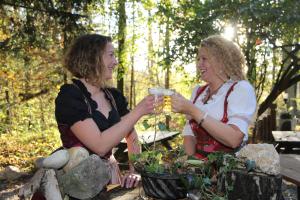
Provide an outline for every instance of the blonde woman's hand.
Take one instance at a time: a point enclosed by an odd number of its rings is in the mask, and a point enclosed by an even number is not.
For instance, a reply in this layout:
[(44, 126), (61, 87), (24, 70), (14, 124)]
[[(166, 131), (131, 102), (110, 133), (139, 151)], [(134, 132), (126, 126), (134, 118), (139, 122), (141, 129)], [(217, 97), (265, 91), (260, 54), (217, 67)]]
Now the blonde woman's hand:
[(176, 113), (180, 113), (188, 115), (190, 114), (190, 110), (193, 105), (191, 101), (189, 100), (188, 100), (180, 94), (179, 93), (175, 93), (175, 94), (171, 96), (172, 110), (172, 111)]

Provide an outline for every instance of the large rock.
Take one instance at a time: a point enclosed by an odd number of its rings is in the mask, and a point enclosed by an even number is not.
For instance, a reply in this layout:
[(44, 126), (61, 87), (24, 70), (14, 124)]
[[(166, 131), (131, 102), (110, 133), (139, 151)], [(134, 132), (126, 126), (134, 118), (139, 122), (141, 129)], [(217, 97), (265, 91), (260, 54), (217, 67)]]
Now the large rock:
[(249, 144), (242, 148), (236, 155), (239, 158), (246, 161), (247, 160), (251, 160), (255, 161), (256, 166), (254, 171), (261, 172), (271, 175), (276, 175), (280, 174), (280, 161), (279, 156), (277, 152), (272, 144)]
[(82, 199), (87, 199), (92, 198), (98, 194), (102, 189), (106, 185), (107, 185), (110, 180), (110, 174), (108, 166), (106, 162), (102, 160), (99, 156), (93, 154), (76, 166), (68, 171), (68, 172), (58, 177), (60, 185), (64, 193), (75, 198)]
[(73, 147), (69, 149), (68, 150), (69, 156), (69, 160), (65, 166), (63, 168), (64, 172), (68, 172), (69, 171), (76, 166), (82, 161), (89, 157), (89, 153), (85, 148), (81, 147)]
[(25, 174), (19, 170), (21, 169), (17, 168), (19, 167), (13, 166), (9, 166), (5, 167), (4, 171), (2, 176), (4, 176), (2, 177), (10, 181), (15, 180), (19, 178)]

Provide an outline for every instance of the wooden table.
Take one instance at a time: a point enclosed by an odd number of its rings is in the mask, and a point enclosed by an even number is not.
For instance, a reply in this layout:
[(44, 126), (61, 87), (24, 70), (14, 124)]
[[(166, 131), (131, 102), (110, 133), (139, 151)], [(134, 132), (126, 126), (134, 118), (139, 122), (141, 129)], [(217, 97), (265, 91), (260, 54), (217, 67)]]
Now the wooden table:
[[(168, 141), (172, 139), (178, 135), (180, 133), (177, 131), (157, 131), (156, 135), (155, 142), (161, 142), (167, 149), (171, 150), (172, 148), (169, 143)], [(154, 144), (154, 131), (145, 131), (138, 135), (140, 143), (142, 144), (142, 147), (146, 148), (148, 145), (148, 147)]]
[[(156, 143), (160, 143), (159, 142), (169, 150), (173, 149), (172, 148), (169, 143), (170, 139), (171, 140), (178, 135), (179, 135), (180, 132), (176, 131), (157, 131), (155, 141)], [(146, 150), (154, 144), (154, 131), (145, 131), (143, 132), (139, 132), (138, 135), (139, 141), (142, 147), (142, 150)], [(114, 154), (120, 163), (126, 163), (128, 159), (127, 154), (127, 144), (125, 139), (121, 141), (121, 143), (116, 147), (118, 148), (116, 152)]]
[(274, 138), (276, 144), (275, 147), (278, 152), (283, 153), (299, 153), (300, 151), (300, 132), (298, 131), (272, 131), (272, 134)]
[(280, 154), (280, 171), (284, 179), (297, 185), (297, 190), (298, 200), (300, 200), (300, 155), (294, 154)]

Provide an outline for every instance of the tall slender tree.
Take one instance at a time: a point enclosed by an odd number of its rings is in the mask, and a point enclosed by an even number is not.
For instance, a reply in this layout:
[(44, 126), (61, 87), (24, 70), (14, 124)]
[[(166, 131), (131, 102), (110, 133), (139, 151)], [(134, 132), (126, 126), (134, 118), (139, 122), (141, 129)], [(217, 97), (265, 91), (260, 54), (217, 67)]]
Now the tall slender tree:
[(126, 0), (118, 0), (118, 55), (119, 63), (117, 73), (118, 71), (117, 78), (117, 87), (123, 94), (124, 92), (124, 76), (126, 68), (126, 49), (125, 45), (126, 35), (126, 12), (125, 8)]

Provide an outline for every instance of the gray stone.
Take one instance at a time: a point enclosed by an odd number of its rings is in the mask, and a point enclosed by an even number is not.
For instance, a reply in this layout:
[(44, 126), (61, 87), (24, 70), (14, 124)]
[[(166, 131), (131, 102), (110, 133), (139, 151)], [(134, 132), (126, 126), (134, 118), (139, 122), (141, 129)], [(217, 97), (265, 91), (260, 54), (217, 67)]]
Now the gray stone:
[(69, 154), (69, 160), (65, 166), (63, 168), (64, 171), (67, 172), (71, 169), (78, 165), (80, 162), (84, 160), (88, 157), (89, 157), (89, 153), (85, 148), (81, 147), (73, 147), (67, 150)]
[[(63, 149), (58, 151), (57, 151), (47, 157), (43, 159), (40, 160), (42, 161), (37, 160), (36, 164), (37, 166), (40, 165), (45, 168), (58, 169), (64, 166), (69, 160), (69, 154), (67, 150)], [(41, 162), (41, 164), (38, 163)]]
[(65, 194), (67, 194), (72, 197), (80, 199), (87, 199), (92, 198), (98, 194), (102, 189), (106, 185), (107, 185), (110, 180), (110, 174), (108, 166), (106, 162), (102, 160), (99, 156), (93, 154), (66, 173), (58, 177), (61, 186)]
[(236, 154), (237, 157), (244, 161), (249, 160), (255, 161), (256, 166), (254, 170), (254, 171), (261, 172), (271, 175), (276, 175), (280, 174), (280, 161), (279, 156), (277, 152), (272, 144), (249, 144), (244, 147), (238, 152)]
[(23, 175), (25, 174), (23, 173), (22, 173), (18, 167), (12, 166), (7, 166), (6, 168), (5, 166), (4, 173), (4, 177), (8, 180), (13, 181), (11, 180), (15, 180), (19, 178)]

